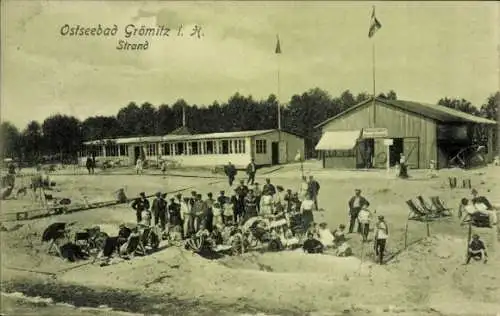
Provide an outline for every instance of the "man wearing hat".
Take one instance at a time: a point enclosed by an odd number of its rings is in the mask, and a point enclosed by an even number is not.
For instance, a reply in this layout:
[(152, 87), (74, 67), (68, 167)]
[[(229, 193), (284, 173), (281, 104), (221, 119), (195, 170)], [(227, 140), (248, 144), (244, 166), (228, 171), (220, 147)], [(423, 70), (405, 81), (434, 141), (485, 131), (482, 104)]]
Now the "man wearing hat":
[(138, 198), (137, 198), (132, 202), (131, 207), (136, 211), (136, 215), (137, 223), (140, 223), (142, 220), (142, 212), (145, 210), (149, 210), (150, 206), (150, 204), (147, 198), (146, 197), (145, 192), (141, 192)]
[[(362, 196), (361, 195), (361, 190), (359, 189), (355, 189), (355, 195), (350, 199), (348, 203), (349, 209), (350, 222), (349, 227), (349, 233), (353, 233), (356, 221), (358, 217), (359, 213), (363, 206), (367, 206), (367, 207), (371, 204)], [(361, 224), (360, 226), (358, 222), (358, 232), (361, 233)]]
[(265, 192), (266, 192), (273, 197), (276, 192), (276, 188), (275, 187), (271, 182), (269, 178), (266, 178), (266, 184), (264, 184), (262, 191)]
[(374, 238), (375, 242), (374, 246), (375, 248), (375, 255), (379, 257), (378, 258), (380, 264), (383, 264), (383, 259), (389, 232), (388, 231), (388, 227), (386, 222), (385, 221), (384, 216), (380, 215), (379, 217), (378, 215), (378, 221), (375, 227), (375, 234)]
[[(173, 198), (171, 198), (168, 207), (168, 223), (169, 221), (168, 230), (170, 235), (172, 239), (177, 241), (182, 239), (182, 227), (183, 225), (181, 213), (181, 206), (180, 202)], [(179, 193), (176, 197), (180, 200), (182, 197)]]
[(166, 203), (161, 197), (162, 193), (160, 192), (155, 192), (155, 197), (152, 203), (151, 209), (153, 217), (153, 222), (155, 226), (159, 224), (160, 218), (160, 213), (165, 211), (166, 207)]

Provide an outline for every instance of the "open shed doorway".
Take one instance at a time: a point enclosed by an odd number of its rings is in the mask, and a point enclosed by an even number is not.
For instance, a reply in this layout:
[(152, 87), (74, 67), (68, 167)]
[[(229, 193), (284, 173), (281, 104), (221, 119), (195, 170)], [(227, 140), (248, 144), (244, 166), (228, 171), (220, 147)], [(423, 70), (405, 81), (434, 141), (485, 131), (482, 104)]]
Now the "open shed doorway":
[(394, 138), (393, 141), (393, 145), (391, 146), (389, 151), (390, 155), (389, 160), (390, 158), (390, 166), (392, 167), (399, 163), (401, 156), (404, 152), (404, 145), (403, 138)]

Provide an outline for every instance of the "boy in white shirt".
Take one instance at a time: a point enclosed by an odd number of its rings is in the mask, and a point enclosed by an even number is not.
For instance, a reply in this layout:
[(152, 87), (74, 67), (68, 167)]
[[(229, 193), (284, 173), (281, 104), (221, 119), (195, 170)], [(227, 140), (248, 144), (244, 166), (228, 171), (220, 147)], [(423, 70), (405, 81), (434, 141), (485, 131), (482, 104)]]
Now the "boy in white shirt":
[(378, 221), (375, 228), (375, 255), (379, 257), (379, 263), (383, 265), (383, 258), (388, 237), (388, 227), (386, 222), (385, 221), (384, 216), (378, 216)]
[(364, 205), (358, 214), (358, 221), (361, 228), (362, 241), (366, 243), (368, 236), (370, 227), (370, 223), (372, 215), (366, 205)]
[(327, 223), (322, 222), (324, 223), (320, 223), (318, 233), (319, 237), (319, 241), (322, 243), (325, 248), (329, 248), (334, 246), (334, 237), (330, 230), (327, 227)]

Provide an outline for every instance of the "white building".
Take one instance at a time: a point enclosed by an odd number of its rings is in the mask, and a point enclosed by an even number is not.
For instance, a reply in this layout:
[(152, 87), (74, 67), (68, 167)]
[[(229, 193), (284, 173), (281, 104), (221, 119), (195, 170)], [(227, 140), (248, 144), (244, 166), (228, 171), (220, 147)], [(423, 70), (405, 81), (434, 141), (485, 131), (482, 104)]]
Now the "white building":
[(276, 130), (257, 130), (234, 132), (199, 134), (191, 135), (187, 134), (143, 137), (123, 138), (89, 141), (84, 143), (85, 147), (80, 154), (80, 162), (84, 165), (87, 156), (93, 153), (98, 161), (110, 160), (115, 161), (119, 160), (123, 165), (134, 165), (142, 150), (147, 161), (174, 161), (181, 166), (212, 166), (225, 165), (230, 161), (239, 168), (245, 167), (253, 157), (257, 165), (275, 165), (294, 161), (298, 151), (304, 153), (304, 140), (300, 137), (290, 133)]

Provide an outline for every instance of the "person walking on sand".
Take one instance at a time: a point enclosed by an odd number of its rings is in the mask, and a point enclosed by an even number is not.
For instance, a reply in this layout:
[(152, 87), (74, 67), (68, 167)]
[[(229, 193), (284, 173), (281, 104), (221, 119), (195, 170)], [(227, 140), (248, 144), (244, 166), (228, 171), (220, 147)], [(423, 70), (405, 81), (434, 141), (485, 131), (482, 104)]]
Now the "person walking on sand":
[[(367, 205), (367, 208), (370, 204), (361, 194), (361, 190), (359, 189), (355, 189), (355, 195), (350, 199), (348, 203), (349, 209), (350, 222), (349, 227), (349, 233), (353, 233), (354, 228), (356, 223), (357, 218), (358, 220), (358, 215), (363, 206)], [(361, 232), (361, 228), (358, 222), (358, 230), (359, 234)]]
[(141, 158), (139, 157), (136, 162), (136, 167), (135, 165), (136, 170), (137, 175), (138, 174), (142, 174), (143, 172), (143, 162)]
[(237, 171), (234, 165), (230, 162), (224, 167), (224, 171), (226, 175), (228, 178), (229, 186), (231, 187), (233, 183), (237, 173)]
[(378, 221), (375, 227), (375, 234), (374, 238), (375, 242), (374, 246), (375, 248), (375, 254), (378, 258), (378, 260), (379, 264), (383, 264), (384, 252), (385, 252), (387, 240), (389, 236), (389, 233), (387, 224), (385, 221), (384, 216), (378, 216)]
[(257, 170), (256, 165), (254, 161), (254, 159), (252, 159), (250, 163), (248, 165), (246, 171), (248, 176), (247, 185), (249, 184), (253, 185), (255, 180), (256, 170)]

